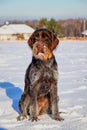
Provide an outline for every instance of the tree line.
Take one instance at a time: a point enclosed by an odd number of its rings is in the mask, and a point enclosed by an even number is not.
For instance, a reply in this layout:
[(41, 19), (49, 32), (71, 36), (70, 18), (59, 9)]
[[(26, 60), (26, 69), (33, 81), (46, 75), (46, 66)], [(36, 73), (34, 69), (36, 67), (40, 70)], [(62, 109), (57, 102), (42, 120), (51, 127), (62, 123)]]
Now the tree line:
[(43, 18), (39, 20), (31, 20), (33, 21), (28, 20), (24, 21), (20, 21), (14, 20), (16, 21), (11, 21), (8, 23), (24, 23), (34, 28), (34, 29), (41, 28), (46, 28), (52, 31), (59, 37), (81, 37), (82, 35), (82, 30), (83, 32), (86, 28), (87, 30), (87, 21), (86, 19), (84, 23), (84, 19), (72, 19), (62, 20), (58, 20), (58, 21), (53, 18), (52, 17), (49, 21), (47, 18)]
[(27, 21), (26, 20), (26, 25), (27, 23), (30, 27), (31, 26), (36, 29), (37, 28), (46, 28), (54, 32), (60, 37), (80, 37), (82, 36), (82, 32), (86, 29), (87, 29), (87, 21), (86, 19), (84, 23), (84, 19), (75, 19), (61, 20), (58, 21), (52, 18), (49, 20), (45, 19), (47, 18), (43, 18), (38, 21), (37, 20), (35, 21), (29, 21), (31, 22)]

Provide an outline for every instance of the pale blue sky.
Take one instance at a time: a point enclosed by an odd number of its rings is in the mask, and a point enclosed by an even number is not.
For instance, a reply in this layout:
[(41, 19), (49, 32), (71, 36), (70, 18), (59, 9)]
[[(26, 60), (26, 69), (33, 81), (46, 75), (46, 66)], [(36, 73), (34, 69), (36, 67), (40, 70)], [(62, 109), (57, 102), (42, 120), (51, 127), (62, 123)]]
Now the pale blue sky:
[(87, 18), (87, 0), (0, 0), (0, 17), (6, 16), (7, 17), (26, 17), (27, 19), (32, 18), (30, 19), (47, 18), (54, 18), (59, 19), (76, 18)]

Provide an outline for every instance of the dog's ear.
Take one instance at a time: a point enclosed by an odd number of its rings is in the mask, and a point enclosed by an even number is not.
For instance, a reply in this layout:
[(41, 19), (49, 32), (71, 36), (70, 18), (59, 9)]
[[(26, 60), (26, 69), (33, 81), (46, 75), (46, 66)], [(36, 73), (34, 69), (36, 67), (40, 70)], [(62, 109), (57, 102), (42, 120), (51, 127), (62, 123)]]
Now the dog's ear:
[(51, 49), (52, 51), (56, 48), (59, 43), (59, 40), (56, 35), (52, 32), (52, 42)]
[(35, 40), (34, 33), (30, 36), (30, 37), (27, 42), (31, 49), (33, 48), (33, 44)]

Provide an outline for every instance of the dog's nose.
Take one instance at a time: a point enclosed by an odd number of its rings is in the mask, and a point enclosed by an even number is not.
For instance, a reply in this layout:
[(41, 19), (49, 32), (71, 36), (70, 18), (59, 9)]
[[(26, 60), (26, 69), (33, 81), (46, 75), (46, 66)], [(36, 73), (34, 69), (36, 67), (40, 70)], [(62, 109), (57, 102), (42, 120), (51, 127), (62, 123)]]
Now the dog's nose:
[(39, 52), (43, 52), (44, 45), (42, 41), (38, 43), (38, 50)]

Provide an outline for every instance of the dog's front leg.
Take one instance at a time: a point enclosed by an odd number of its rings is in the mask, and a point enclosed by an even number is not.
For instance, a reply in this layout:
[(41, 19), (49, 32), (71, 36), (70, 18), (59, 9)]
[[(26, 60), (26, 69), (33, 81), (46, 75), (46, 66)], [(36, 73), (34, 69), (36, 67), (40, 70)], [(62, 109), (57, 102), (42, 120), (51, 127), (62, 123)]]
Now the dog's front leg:
[(30, 100), (29, 95), (28, 93), (23, 93), (20, 100), (19, 101), (18, 106), (21, 113), (17, 118), (18, 121), (25, 120), (23, 119), (27, 118), (28, 112), (27, 114), (27, 110), (29, 105)]
[(57, 94), (57, 82), (55, 81), (54, 80), (51, 84), (51, 89), (50, 93), (51, 97), (50, 95), (51, 99), (51, 103), (52, 111), (52, 115), (53, 119), (61, 121), (62, 120), (64, 119), (62, 118), (61, 118), (59, 113), (58, 102), (59, 100)]
[(38, 110), (37, 106), (38, 108), (37, 103), (37, 91), (36, 86), (34, 87), (35, 86), (31, 86), (30, 95), (30, 120), (33, 121), (37, 121), (38, 120), (37, 113), (37, 108)]

